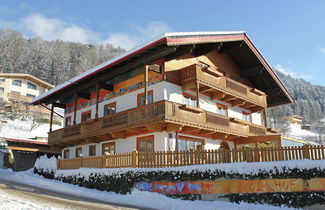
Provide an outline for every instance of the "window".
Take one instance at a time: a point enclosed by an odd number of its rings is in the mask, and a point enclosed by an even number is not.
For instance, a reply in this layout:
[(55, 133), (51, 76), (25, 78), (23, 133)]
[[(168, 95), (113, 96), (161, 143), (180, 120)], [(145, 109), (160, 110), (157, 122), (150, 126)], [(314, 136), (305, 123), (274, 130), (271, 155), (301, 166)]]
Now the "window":
[(116, 102), (112, 103), (111, 103), (104, 106), (104, 116), (106, 116), (116, 113)]
[(195, 100), (197, 99), (196, 96), (183, 92), (183, 103), (191, 106), (196, 106), (197, 101)]
[(115, 152), (115, 142), (109, 142), (111, 143), (106, 143), (102, 144), (102, 154), (104, 155), (106, 153), (110, 154), (114, 154)]
[(96, 154), (96, 145), (90, 145), (89, 148), (89, 156), (95, 156)]
[[(145, 105), (145, 100), (144, 93), (141, 93), (137, 95), (137, 106), (141, 106)], [(147, 96), (148, 104), (154, 103), (153, 102), (153, 92), (152, 90), (147, 92)]]
[(69, 154), (70, 150), (69, 149), (65, 149), (63, 152), (63, 158), (69, 158)]
[(82, 113), (82, 117), (81, 121), (83, 122), (87, 121), (91, 119), (91, 110), (87, 111)]
[(221, 104), (217, 104), (217, 113), (221, 115), (228, 116), (228, 107), (225, 105)]
[(65, 127), (70, 126), (71, 126), (71, 116), (67, 117), (66, 116), (65, 123)]
[(195, 150), (202, 150), (203, 148), (204, 140), (202, 139), (197, 139), (189, 137), (181, 136), (179, 136), (178, 143), (178, 151)]
[(27, 88), (36, 90), (36, 85), (33, 84), (29, 82), (27, 84)]
[(154, 150), (154, 136), (152, 135), (148, 136), (142, 137), (137, 138), (137, 150), (140, 152), (153, 152)]
[(0, 103), (3, 103), (3, 97), (0, 97)]
[(2, 87), (0, 87), (0, 92), (4, 92), (4, 88)]
[(5, 78), (0, 78), (0, 83), (3, 82), (5, 82)]
[(243, 120), (249, 122), (251, 122), (251, 113), (246, 112), (242, 112), (243, 116)]
[(35, 95), (31, 94), (26, 94), (27, 97), (31, 97), (32, 98), (37, 97)]
[(12, 83), (12, 85), (21, 87), (22, 83), (22, 80), (13, 80)]
[(11, 94), (18, 95), (22, 94), (18, 91), (11, 91)]
[(75, 151), (75, 157), (81, 157), (82, 155), (82, 147), (77, 147)]

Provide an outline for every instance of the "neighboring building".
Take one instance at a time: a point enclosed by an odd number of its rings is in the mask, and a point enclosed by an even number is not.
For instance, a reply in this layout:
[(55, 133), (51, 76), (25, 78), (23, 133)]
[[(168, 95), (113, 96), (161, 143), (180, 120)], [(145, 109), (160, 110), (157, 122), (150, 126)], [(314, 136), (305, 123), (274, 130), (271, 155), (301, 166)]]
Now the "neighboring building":
[(244, 32), (196, 32), (192, 33), (168, 33), (153, 41), (95, 67), (39, 96), (32, 101), (36, 105), (42, 103), (56, 106), (65, 107), (65, 128), (49, 132), (49, 145), (62, 148), (62, 157), (67, 158), (100, 155), (106, 153), (121, 153), (135, 151), (165, 151), (199, 149), (234, 148), (239, 142), (243, 144), (251, 142), (267, 142), (273, 139), (278, 139), (275, 132), (267, 129), (265, 109), (270, 107), (294, 102), (292, 98), (280, 80)]
[(27, 103), (30, 103), (34, 97), (36, 97), (54, 87), (52, 85), (33, 76), (28, 74), (14, 73), (0, 73), (0, 101), (9, 103), (15, 101), (19, 101)]
[(301, 127), (302, 123), (302, 119), (304, 118), (298, 115), (293, 115), (289, 117), (285, 117), (284, 120), (288, 122), (289, 124), (299, 126), (297, 127)]
[[(47, 141), (43, 141), (26, 139), (1, 138), (0, 138), (0, 163), (0, 167), (9, 167), (16, 171), (28, 170), (34, 166), (35, 162), (38, 157), (44, 155), (53, 156), (59, 156), (61, 151), (49, 147)], [(8, 156), (12, 153), (12, 163), (8, 163)]]

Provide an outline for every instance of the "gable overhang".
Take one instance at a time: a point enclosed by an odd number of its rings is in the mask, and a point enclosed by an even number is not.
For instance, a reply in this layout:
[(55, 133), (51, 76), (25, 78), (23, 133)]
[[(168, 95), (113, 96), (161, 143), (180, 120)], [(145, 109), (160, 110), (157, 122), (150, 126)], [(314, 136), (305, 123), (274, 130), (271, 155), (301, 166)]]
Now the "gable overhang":
[(173, 33), (166, 33), (165, 35), (114, 58), (87, 71), (71, 79), (43, 94), (35, 98), (32, 103), (35, 104), (55, 102), (67, 89), (77, 88), (88, 81), (100, 77), (105, 74), (117, 75), (119, 71), (122, 72), (121, 67), (126, 66), (130, 67), (129, 71), (140, 65), (148, 64), (155, 58), (159, 58), (156, 56), (165, 57), (171, 59), (182, 54), (189, 53), (206, 53), (210, 51), (216, 50), (220, 53), (225, 53), (237, 65), (241, 72), (243, 77), (247, 77), (255, 87), (265, 92), (268, 96), (268, 107), (275, 106), (294, 102), (292, 97), (277, 75), (251, 41), (247, 35), (243, 32), (195, 32)]

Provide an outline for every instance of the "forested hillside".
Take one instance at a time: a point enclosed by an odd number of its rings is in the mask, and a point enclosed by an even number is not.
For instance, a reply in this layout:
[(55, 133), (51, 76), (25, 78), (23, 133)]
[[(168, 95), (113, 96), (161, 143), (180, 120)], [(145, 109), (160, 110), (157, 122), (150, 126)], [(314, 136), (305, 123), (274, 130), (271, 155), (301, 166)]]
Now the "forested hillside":
[(82, 72), (124, 52), (125, 50), (121, 48), (115, 48), (111, 45), (84, 44), (71, 42), (65, 42), (60, 40), (50, 41), (46, 41), (39, 38), (27, 39), (19, 32), (11, 30), (0, 30), (0, 72), (11, 73), (27, 73), (33, 75), (54, 85), (57, 85)]
[(314, 85), (307, 81), (303, 79), (299, 79), (291, 77), (290, 75), (286, 75), (278, 71), (276, 72), (289, 91), (292, 95), (295, 101), (295, 103), (287, 105), (276, 107), (269, 110), (269, 116), (277, 119), (281, 118), (295, 114), (302, 116), (304, 123), (312, 124), (321, 119), (325, 117), (325, 87), (323, 86)]

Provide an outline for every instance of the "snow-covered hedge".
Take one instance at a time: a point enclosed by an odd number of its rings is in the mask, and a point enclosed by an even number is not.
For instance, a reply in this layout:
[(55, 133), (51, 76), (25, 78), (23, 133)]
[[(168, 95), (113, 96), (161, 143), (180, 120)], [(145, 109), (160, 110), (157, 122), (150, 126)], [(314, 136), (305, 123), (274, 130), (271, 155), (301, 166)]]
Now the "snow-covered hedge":
[[(106, 191), (110, 191), (123, 194), (130, 193), (134, 187), (136, 182), (167, 181), (193, 181), (206, 180), (229, 179), (257, 179), (280, 178), (297, 178), (308, 179), (316, 177), (325, 177), (325, 160), (295, 160), (293, 161), (265, 162), (257, 163), (234, 163), (220, 164), (198, 165), (170, 168), (134, 168), (112, 169), (84, 168), (72, 170), (59, 170), (51, 171), (47, 169), (35, 168), (35, 173), (42, 175), (46, 177), (77, 185), (84, 187)], [(236, 202), (241, 199), (245, 200), (246, 197), (242, 195), (232, 195), (229, 200)], [(289, 206), (300, 206), (292, 200), (285, 203)], [(187, 195), (180, 197), (187, 198), (192, 197)], [(272, 195), (268, 201), (272, 201)]]
[(37, 172), (38, 174), (42, 174), (44, 177), (53, 179), (54, 178), (54, 174), (57, 169), (57, 161), (56, 157), (53, 156), (49, 158), (45, 155), (44, 156), (40, 156), (36, 161), (34, 165), (34, 172), (38, 171)]

